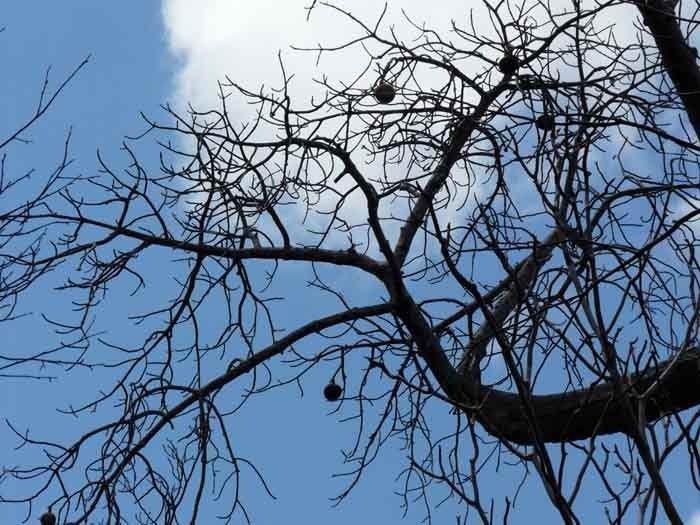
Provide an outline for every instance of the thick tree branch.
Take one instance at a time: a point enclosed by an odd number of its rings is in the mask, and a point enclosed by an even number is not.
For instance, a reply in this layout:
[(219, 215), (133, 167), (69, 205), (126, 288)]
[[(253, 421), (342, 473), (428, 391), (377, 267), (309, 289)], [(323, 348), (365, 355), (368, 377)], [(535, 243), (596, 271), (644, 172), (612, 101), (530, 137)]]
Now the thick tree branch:
[(506, 76), (500, 84), (483, 96), (470, 115), (463, 117), (456, 125), (443, 156), (420, 196), (416, 201), (410, 214), (402, 228), (394, 249), (395, 257), (399, 267), (403, 265), (409, 252), (414, 238), (432, 205), (436, 195), (444, 185), (448, 178), (452, 168), (462, 154), (462, 149), (478, 126), (478, 122), (483, 118), (490, 106), (503, 91), (507, 89)]
[[(518, 266), (516, 272), (517, 280), (510, 279), (511, 283), (493, 309), (492, 314), (497, 324), (501, 326), (517, 305), (521, 303), (524, 292), (530, 287), (542, 266), (550, 259), (553, 250), (564, 237), (561, 231), (558, 227), (540, 244), (536, 247), (532, 254), (525, 258)], [(478, 377), (479, 364), (485, 355), (487, 346), (495, 334), (491, 323), (484, 322), (472, 339), (457, 367), (458, 372), (463, 375), (468, 374), (472, 377)]]
[[(353, 250), (333, 250), (311, 247), (260, 247), (236, 249), (163, 237), (85, 217), (77, 217), (59, 214), (41, 215), (31, 215), (31, 219), (49, 219), (55, 221), (73, 222), (77, 224), (87, 224), (107, 230), (111, 233), (103, 241), (91, 242), (75, 246), (40, 260), (32, 260), (31, 264), (40, 266), (77, 254), (97, 245), (109, 242), (118, 237), (138, 240), (150, 245), (167, 247), (188, 252), (202, 256), (241, 260), (248, 259), (322, 262), (342, 266), (352, 266), (379, 277), (383, 276), (386, 271), (386, 265)], [(0, 220), (7, 220), (7, 217), (0, 217)]]
[[(634, 422), (624, 418), (623, 401), (615, 393), (612, 380), (580, 390), (550, 395), (535, 395), (531, 397), (544, 442), (562, 442), (585, 439), (598, 435), (617, 433), (632, 433)], [(676, 413), (700, 404), (700, 390), (689, 386), (700, 382), (700, 348), (692, 348), (677, 359), (670, 359), (624, 379), (628, 386), (626, 393), (635, 404), (644, 403), (647, 423), (651, 423), (671, 413)], [(531, 427), (523, 412), (519, 395), (482, 387), (481, 408), (477, 413), (485, 426), (493, 435), (521, 444), (531, 444)], [(645, 399), (640, 397), (649, 389), (649, 396)]]
[(677, 92), (683, 102), (689, 119), (698, 137), (700, 137), (700, 69), (697, 64), (697, 51), (690, 47), (684, 37), (674, 11), (675, 3), (663, 0), (639, 0), (635, 2), (641, 13), (645, 24), (651, 32), (662, 58), (663, 64), (674, 85)]

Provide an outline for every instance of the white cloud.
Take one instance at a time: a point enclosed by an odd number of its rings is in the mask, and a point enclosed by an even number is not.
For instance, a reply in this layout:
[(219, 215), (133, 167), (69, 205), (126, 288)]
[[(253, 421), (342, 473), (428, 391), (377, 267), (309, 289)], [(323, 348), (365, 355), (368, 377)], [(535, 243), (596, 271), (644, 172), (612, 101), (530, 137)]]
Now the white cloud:
[[(182, 59), (182, 68), (177, 78), (176, 99), (204, 104), (216, 101), (216, 81), (227, 75), (255, 86), (262, 82), (279, 81), (277, 51), (282, 50), (291, 70), (299, 76), (299, 81), (310, 87), (309, 77), (314, 73), (315, 54), (311, 53), (292, 53), (289, 46), (312, 47), (320, 43), (329, 44), (340, 43), (359, 33), (358, 27), (341, 14), (328, 8), (316, 6), (308, 22), (306, 9), (314, 0), (197, 0), (163, 0), (162, 12), (167, 34), (167, 42), (172, 52)], [(384, 30), (393, 25), (398, 36), (408, 42), (415, 33), (406, 23), (403, 12), (419, 25), (425, 22), (444, 39), (454, 38), (449, 28), (453, 20), (460, 26), (467, 27), (471, 15), (480, 32), (493, 36), (492, 24), (487, 10), (481, 2), (474, 2), (468, 11), (463, 0), (442, 0), (438, 2), (411, 0), (389, 0)], [(631, 5), (622, 5), (606, 11), (605, 20), (615, 20), (615, 37), (623, 41), (633, 36), (632, 24), (636, 13)], [(350, 12), (363, 22), (372, 25), (382, 10), (384, 4), (369, 0), (341, 0), (334, 3)], [(355, 63), (329, 56), (318, 69), (330, 75), (354, 74)], [(355, 58), (362, 52), (355, 48)], [(561, 4), (570, 8), (567, 1)], [(537, 11), (531, 13), (537, 19)]]
[[(295, 76), (290, 91), (299, 107), (313, 96), (321, 96), (325, 90), (313, 81), (326, 74), (336, 84), (354, 78), (369, 62), (360, 45), (343, 52), (322, 55), (319, 62), (317, 53), (291, 50), (290, 46), (313, 48), (320, 43), (331, 46), (344, 43), (362, 34), (361, 28), (341, 13), (327, 8), (315, 7), (308, 21), (306, 8), (313, 0), (258, 0), (254, 2), (237, 0), (163, 0), (162, 11), (169, 49), (180, 61), (180, 68), (176, 75), (171, 104), (180, 112), (190, 104), (197, 109), (206, 110), (219, 107), (217, 82), (228, 78), (256, 92), (262, 84), (267, 89), (280, 86), (282, 77), (278, 57), (280, 51), (287, 73)], [(403, 8), (419, 26), (429, 19), (431, 27), (440, 29), (446, 36), (453, 17), (463, 23), (466, 13), (461, 2), (453, 0), (433, 4), (415, 0), (391, 1), (384, 21), (383, 34), (389, 36), (388, 28), (393, 25), (399, 38), (411, 42), (418, 32), (406, 23)], [(335, 2), (366, 23), (373, 25), (382, 12), (383, 4), (368, 0)], [(234, 123), (246, 122), (254, 113), (241, 97), (235, 94), (226, 102)], [(355, 191), (344, 208), (351, 213), (364, 208), (361, 196)], [(357, 217), (364, 221), (366, 212)]]
[[(299, 106), (313, 95), (320, 96), (324, 89), (313, 82), (325, 74), (335, 84), (355, 77), (367, 64), (367, 58), (360, 45), (339, 53), (323, 54), (317, 65), (317, 53), (291, 50), (289, 46), (314, 47), (321, 43), (327, 46), (344, 43), (363, 33), (356, 24), (337, 11), (319, 6), (314, 9), (308, 22), (306, 9), (314, 0), (197, 0), (163, 0), (162, 10), (169, 49), (181, 62), (175, 80), (172, 103), (176, 109), (183, 110), (189, 103), (201, 111), (219, 107), (217, 82), (227, 77), (256, 92), (262, 83), (268, 88), (281, 85), (281, 73), (277, 54), (281, 51), (287, 73), (295, 75), (291, 91)], [(462, 0), (442, 0), (438, 2), (411, 0), (390, 0), (382, 31), (385, 36), (390, 36), (389, 28), (394, 29), (398, 38), (410, 45), (418, 32), (405, 21), (403, 10), (418, 26), (424, 23), (447, 41), (453, 39), (463, 46), (450, 30), (453, 19), (460, 27), (468, 27), (471, 18), (481, 34), (493, 34), (492, 23), (483, 2), (473, 2), (471, 12)], [(384, 5), (371, 0), (337, 0), (334, 4), (346, 9), (363, 22), (373, 26)], [(604, 20), (621, 20), (614, 33), (619, 41), (632, 37), (632, 6), (620, 6), (626, 16), (616, 16), (620, 11), (610, 10)], [(252, 114), (252, 109), (235, 95), (226, 101), (234, 123), (245, 122)], [(444, 212), (454, 224), (468, 209), (457, 212), (457, 202)], [(360, 195), (354, 195), (346, 210), (363, 210)], [(475, 67), (484, 68), (485, 64), (479, 61)], [(364, 222), (365, 213), (357, 217)], [(468, 65), (460, 63), (461, 68), (468, 69)], [(539, 18), (534, 10), (530, 15)]]
[[(226, 75), (253, 88), (261, 84), (279, 84), (280, 72), (277, 54), (281, 50), (289, 71), (298, 75), (296, 80), (307, 93), (312, 89), (311, 77), (322, 72), (334, 77), (354, 75), (356, 71), (355, 63), (346, 55), (344, 60), (329, 56), (315, 69), (315, 53), (293, 52), (289, 46), (313, 47), (320, 43), (328, 44), (341, 43), (353, 34), (359, 34), (358, 28), (338, 13), (327, 8), (315, 7), (308, 22), (306, 8), (313, 0), (245, 0), (163, 0), (163, 17), (166, 28), (168, 45), (173, 53), (182, 60), (182, 67), (176, 80), (175, 98), (177, 102), (204, 106), (216, 104), (216, 82)], [(446, 29), (455, 13), (463, 13), (463, 4), (454, 0), (438, 3), (428, 3), (415, 0), (391, 1), (386, 20), (395, 23), (401, 34), (407, 34), (406, 25), (402, 20), (401, 9), (405, 9), (419, 22), (429, 19), (432, 25)], [(367, 0), (336, 2), (346, 8), (363, 21), (371, 23), (376, 20), (382, 9), (382, 4)], [(355, 59), (360, 57), (360, 49), (354, 49)]]

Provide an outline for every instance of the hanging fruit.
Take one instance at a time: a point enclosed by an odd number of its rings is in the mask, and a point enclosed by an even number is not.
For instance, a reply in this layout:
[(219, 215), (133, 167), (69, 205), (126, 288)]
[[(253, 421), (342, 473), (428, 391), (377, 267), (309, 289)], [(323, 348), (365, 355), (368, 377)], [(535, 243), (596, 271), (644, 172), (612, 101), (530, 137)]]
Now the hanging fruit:
[(52, 512), (50, 508), (49, 508), (46, 513), (42, 514), (42, 515), (39, 519), (41, 525), (56, 525), (56, 517)]
[(373, 92), (374, 96), (379, 103), (384, 104), (388, 104), (392, 102), (396, 95), (396, 91), (392, 84), (382, 80), (375, 86)]
[(551, 131), (555, 126), (555, 121), (553, 116), (549, 114), (544, 114), (537, 117), (535, 124), (537, 128), (543, 131)]
[(514, 74), (517, 70), (519, 66), (519, 62), (517, 58), (511, 54), (507, 53), (499, 60), (498, 65), (498, 70), (505, 75), (510, 75)]
[(323, 392), (325, 397), (327, 401), (332, 401), (330, 402), (337, 401), (341, 396), (342, 392), (342, 388), (333, 381), (326, 385)]

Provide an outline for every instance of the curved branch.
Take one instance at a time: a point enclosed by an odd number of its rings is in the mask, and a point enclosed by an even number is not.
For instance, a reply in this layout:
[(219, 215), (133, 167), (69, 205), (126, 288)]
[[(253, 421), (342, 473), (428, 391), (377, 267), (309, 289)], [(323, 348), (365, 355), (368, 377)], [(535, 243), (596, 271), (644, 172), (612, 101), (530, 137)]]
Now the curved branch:
[(175, 406), (161, 414), (161, 418), (124, 456), (118, 463), (110, 477), (104, 481), (94, 495), (92, 503), (83, 514), (75, 522), (82, 523), (94, 510), (107, 489), (112, 486), (122, 472), (129, 464), (150, 442), (165, 426), (171, 424), (174, 419), (198, 401), (209, 396), (241, 376), (249, 372), (262, 363), (282, 353), (291, 345), (307, 336), (338, 324), (355, 321), (365, 318), (386, 314), (393, 310), (393, 306), (390, 302), (365, 307), (353, 308), (343, 312), (312, 321), (297, 329), (218, 376), (199, 389), (193, 391)]
[[(60, 221), (70, 221), (94, 226), (111, 231), (105, 241), (110, 241), (119, 236), (139, 240), (149, 245), (163, 246), (196, 254), (200, 256), (210, 256), (236, 260), (251, 259), (277, 260), (323, 262), (340, 266), (352, 266), (381, 278), (386, 273), (386, 265), (366, 255), (361, 254), (353, 250), (331, 250), (312, 247), (262, 247), (234, 249), (214, 246), (203, 243), (194, 243), (161, 237), (127, 228), (84, 217), (77, 217), (58, 214), (47, 214), (43, 215), (31, 215), (33, 219), (45, 218)], [(32, 265), (41, 265), (82, 252), (101, 242), (92, 242), (76, 246), (44, 259), (32, 261)], [(6, 219), (7, 215), (0, 218)], [(22, 216), (23, 220), (28, 217)]]
[[(583, 389), (555, 394), (530, 396), (544, 442), (557, 443), (585, 439), (601, 435), (617, 433), (632, 433), (634, 422), (625, 417), (624, 400), (617, 395), (612, 380)], [(623, 379), (628, 386), (625, 393), (634, 403), (644, 405), (647, 423), (651, 423), (666, 415), (700, 405), (700, 390), (688, 386), (700, 382), (700, 348), (693, 348), (686, 351), (679, 357), (669, 359)], [(524, 445), (532, 444), (531, 424), (525, 415), (519, 395), (483, 387), (481, 393), (481, 404), (476, 414), (491, 434)], [(642, 393), (648, 392), (648, 397), (643, 398)]]

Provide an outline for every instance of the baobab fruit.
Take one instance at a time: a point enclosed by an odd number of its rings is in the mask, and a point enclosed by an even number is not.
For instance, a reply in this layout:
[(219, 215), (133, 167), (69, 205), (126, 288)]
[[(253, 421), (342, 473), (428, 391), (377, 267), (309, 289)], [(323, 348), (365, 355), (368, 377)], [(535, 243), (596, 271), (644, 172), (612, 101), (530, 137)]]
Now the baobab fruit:
[(555, 125), (554, 117), (548, 114), (544, 114), (537, 117), (535, 124), (537, 128), (543, 131), (549, 131), (553, 129)]
[(498, 63), (498, 70), (505, 75), (509, 75), (514, 74), (517, 70), (519, 66), (519, 62), (517, 58), (509, 53), (501, 58)]
[(375, 87), (373, 92), (374, 96), (379, 103), (384, 104), (388, 104), (393, 101), (396, 94), (395, 88), (389, 83), (384, 81), (380, 81)]
[(56, 517), (52, 512), (50, 508), (39, 518), (41, 525), (56, 525), (57, 519), (56, 521)]
[(326, 385), (323, 392), (325, 397), (327, 401), (337, 401), (340, 397), (342, 393), (342, 388), (333, 381)]

